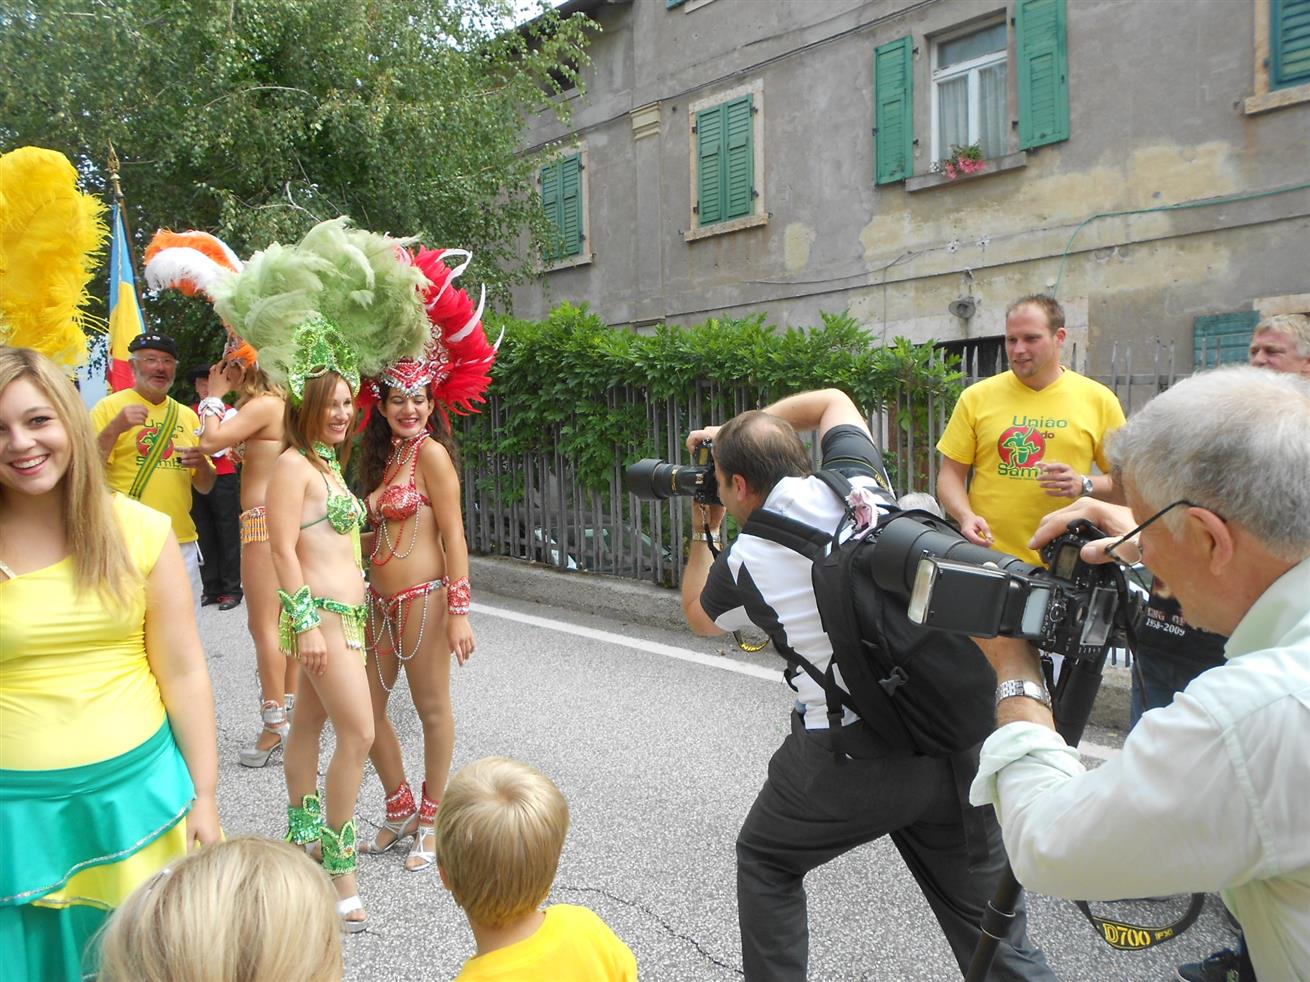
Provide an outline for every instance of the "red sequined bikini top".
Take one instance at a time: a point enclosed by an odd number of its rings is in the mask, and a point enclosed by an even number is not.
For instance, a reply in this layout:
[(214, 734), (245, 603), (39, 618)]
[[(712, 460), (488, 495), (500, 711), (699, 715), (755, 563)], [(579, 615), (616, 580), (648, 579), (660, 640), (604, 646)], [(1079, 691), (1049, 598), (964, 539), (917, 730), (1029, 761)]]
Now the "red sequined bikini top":
[(390, 481), (404, 469), (409, 468), (409, 480), (407, 484), (387, 484), (377, 496), (376, 502), (369, 503), (369, 516), (372, 523), (377, 526), (382, 520), (403, 521), (418, 515), (420, 508), (431, 506), (430, 498), (418, 491), (416, 485), (419, 450), (428, 438), (425, 433), (404, 441), (396, 440), (394, 444), (393, 459), (398, 455), (395, 468), (390, 475), (384, 475), (384, 481)]
[(378, 495), (376, 502), (370, 505), (370, 518), (375, 524), (382, 520), (401, 521), (414, 517), (422, 507), (430, 507), (431, 502), (427, 496), (420, 493), (414, 483), (404, 485), (389, 485)]

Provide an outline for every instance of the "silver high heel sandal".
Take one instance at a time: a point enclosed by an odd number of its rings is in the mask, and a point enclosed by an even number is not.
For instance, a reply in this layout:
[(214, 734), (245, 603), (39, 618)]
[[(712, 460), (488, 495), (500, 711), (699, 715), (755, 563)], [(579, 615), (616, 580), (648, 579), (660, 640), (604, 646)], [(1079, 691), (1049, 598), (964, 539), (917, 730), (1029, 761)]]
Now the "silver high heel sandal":
[(419, 821), (419, 814), (414, 802), (412, 791), (407, 781), (403, 780), (400, 786), (385, 801), (385, 816), (378, 835), (384, 830), (390, 832), (393, 838), (383, 846), (377, 846), (377, 836), (370, 842), (359, 843), (357, 848), (359, 853), (367, 855), (379, 855), (387, 852), (394, 847), (402, 840), (415, 834)]
[(260, 713), (264, 731), (278, 733), (279, 739), (269, 750), (260, 749), (257, 742), (239, 751), (239, 763), (245, 767), (260, 768), (267, 765), (275, 752), (282, 749), (290, 730), (290, 725), (287, 715), (287, 709), (274, 701), (269, 700), (262, 704)]

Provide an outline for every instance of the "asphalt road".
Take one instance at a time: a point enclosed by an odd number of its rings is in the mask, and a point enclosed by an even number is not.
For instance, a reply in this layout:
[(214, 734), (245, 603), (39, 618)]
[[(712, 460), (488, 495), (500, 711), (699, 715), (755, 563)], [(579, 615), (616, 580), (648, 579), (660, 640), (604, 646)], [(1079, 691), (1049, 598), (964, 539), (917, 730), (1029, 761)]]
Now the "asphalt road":
[[(734, 880), (734, 836), (763, 779), (768, 758), (786, 732), (790, 700), (772, 653), (722, 655), (722, 644), (683, 633), (631, 625), (494, 595), (481, 583), (471, 617), (479, 646), (471, 662), (452, 674), (457, 732), (455, 767), (489, 754), (526, 759), (556, 780), (571, 805), (572, 825), (551, 900), (594, 908), (634, 950), (645, 982), (714, 982), (741, 978)], [(891, 844), (882, 840), (840, 858), (810, 875), (811, 980), (930, 980), (960, 978), (955, 963), (926, 905)], [(466, 923), (433, 871), (407, 873), (400, 854), (361, 858), (361, 893), (372, 918), (368, 932), (345, 938), (346, 979), (371, 982), (453, 978), (474, 947)], [(252, 771), (237, 765), (237, 749), (253, 734), (259, 702), (244, 605), (228, 613), (205, 607), (200, 622), (216, 690), (221, 765), (220, 808), (227, 835), (285, 833), (285, 792), (280, 765)], [(1216, 898), (1210, 898), (1198, 924), (1180, 938), (1145, 952), (1118, 952), (1105, 945), (1070, 903), (1032, 895), (1029, 928), (1060, 978), (1072, 982), (1173, 978), (1173, 966), (1230, 944), (1234, 937)], [(416, 787), (421, 733), (402, 680), (392, 698), (392, 712)], [(371, 833), (382, 812), (382, 791), (370, 767), (359, 804), (360, 837)], [(1168, 907), (1159, 903), (1114, 909), (1127, 920), (1161, 922)], [(1115, 734), (1095, 731), (1088, 740), (1112, 747)]]

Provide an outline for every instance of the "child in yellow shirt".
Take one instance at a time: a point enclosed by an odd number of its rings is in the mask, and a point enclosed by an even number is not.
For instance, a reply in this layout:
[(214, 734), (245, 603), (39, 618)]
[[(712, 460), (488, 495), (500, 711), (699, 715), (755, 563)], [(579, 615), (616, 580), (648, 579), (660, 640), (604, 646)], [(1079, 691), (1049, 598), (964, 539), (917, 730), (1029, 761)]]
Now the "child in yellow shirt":
[(541, 909), (552, 887), (569, 823), (568, 805), (554, 782), (529, 765), (505, 758), (484, 758), (461, 769), (447, 786), (436, 820), (438, 866), (441, 880), (467, 916), (478, 949), (467, 962), (455, 982), (628, 982), (637, 978), (636, 960), (631, 951), (595, 913), (584, 907), (561, 903)]

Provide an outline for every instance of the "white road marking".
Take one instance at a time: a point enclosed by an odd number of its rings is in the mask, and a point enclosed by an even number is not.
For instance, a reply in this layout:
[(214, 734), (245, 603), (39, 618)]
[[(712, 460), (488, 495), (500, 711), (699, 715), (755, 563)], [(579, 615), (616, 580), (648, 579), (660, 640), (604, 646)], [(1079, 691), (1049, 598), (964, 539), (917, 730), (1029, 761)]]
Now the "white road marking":
[[(696, 651), (573, 624), (563, 621), (519, 612), (478, 602), (471, 605), (473, 611), (533, 626), (570, 634), (653, 654), (661, 655), (715, 669), (733, 672), (773, 682), (781, 681), (781, 667), (774, 669), (735, 660), (729, 657), (709, 655)], [(1104, 761), (1118, 755), (1118, 749), (1084, 741), (1078, 747), (1079, 752), (1088, 757)]]
[(479, 603), (471, 605), (474, 613), (482, 613), (538, 627), (554, 630), (713, 668), (776, 682), (782, 679), (781, 662), (778, 668), (769, 668), (735, 660), (728, 657), (709, 655), (696, 651), (573, 624), (566, 622)]

